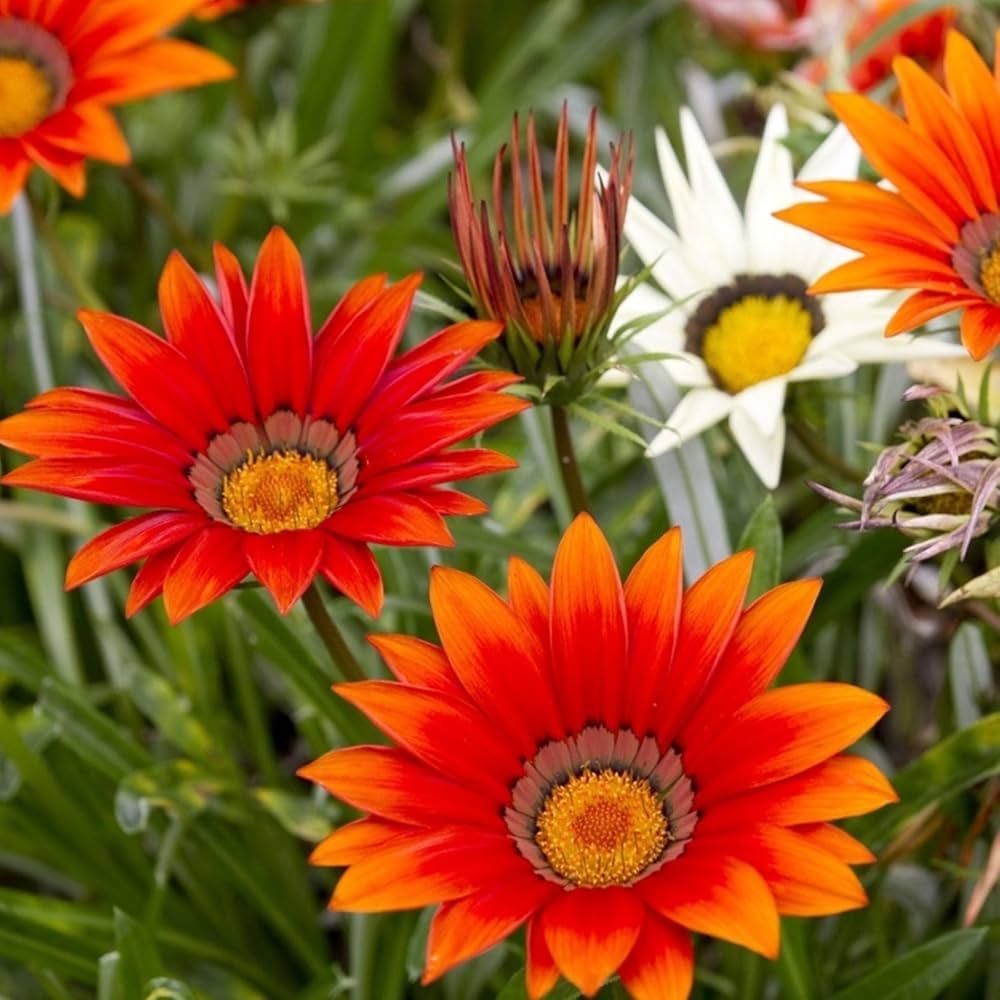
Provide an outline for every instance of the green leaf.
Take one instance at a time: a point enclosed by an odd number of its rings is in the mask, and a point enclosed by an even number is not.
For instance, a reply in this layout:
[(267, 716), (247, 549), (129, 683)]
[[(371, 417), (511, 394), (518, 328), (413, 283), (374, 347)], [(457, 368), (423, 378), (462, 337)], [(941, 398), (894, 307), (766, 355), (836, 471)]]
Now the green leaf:
[(119, 957), (117, 965), (118, 986), (122, 1000), (146, 995), (144, 983), (162, 974), (162, 962), (152, 938), (140, 923), (116, 907), (114, 914), (116, 950)]
[(1000, 567), (996, 567), (971, 580), (948, 595), (940, 602), (939, 607), (944, 608), (964, 600), (1000, 597)]
[(783, 539), (781, 522), (772, 496), (768, 494), (758, 506), (748, 521), (738, 542), (737, 549), (754, 549), (755, 559), (749, 588), (748, 599), (753, 599), (780, 583), (781, 575)]
[(968, 787), (1000, 772), (1000, 713), (995, 712), (981, 719), (973, 725), (950, 735), (896, 775), (893, 784), (900, 797), (899, 802), (851, 824), (852, 832), (876, 851), (886, 844), (903, 823), (927, 807), (944, 801)]
[[(525, 982), (526, 971), (523, 967), (511, 977), (497, 996), (496, 1000), (528, 1000)], [(550, 993), (546, 994), (547, 1000), (571, 1000), (581, 996), (580, 992), (565, 980), (560, 980), (556, 986)]]
[(782, 1000), (812, 1000), (817, 994), (813, 965), (806, 940), (805, 926), (802, 921), (785, 917), (781, 923), (781, 944), (778, 961), (778, 976), (782, 986)]
[(954, 979), (971, 958), (986, 936), (986, 928), (975, 928), (948, 933), (916, 948), (905, 955), (885, 965), (858, 983), (836, 994), (833, 1000), (934, 1000)]

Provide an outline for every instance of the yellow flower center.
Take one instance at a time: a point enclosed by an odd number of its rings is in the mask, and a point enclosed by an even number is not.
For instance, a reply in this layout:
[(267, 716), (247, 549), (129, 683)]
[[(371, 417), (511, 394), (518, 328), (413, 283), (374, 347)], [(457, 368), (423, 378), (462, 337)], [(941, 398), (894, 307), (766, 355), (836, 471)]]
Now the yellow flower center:
[(979, 280), (986, 297), (996, 304), (1000, 304), (1000, 242), (998, 242), (980, 259), (979, 274)]
[(248, 453), (246, 460), (226, 475), (221, 487), (221, 506), (226, 516), (234, 526), (255, 534), (271, 534), (286, 531), (309, 529), (318, 526), (336, 509), (339, 499), (337, 474), (325, 461), (294, 450), (283, 450), (267, 453)]
[(598, 772), (587, 770), (552, 789), (536, 819), (535, 840), (553, 871), (578, 886), (595, 887), (627, 884), (660, 857), (668, 841), (669, 823), (664, 811), (662, 798), (646, 780), (605, 768)]
[(813, 333), (813, 318), (800, 300), (786, 295), (748, 295), (721, 311), (714, 322), (704, 333), (701, 350), (705, 363), (725, 390), (734, 394), (760, 382), (791, 371), (799, 364), (808, 349)]
[(44, 120), (52, 110), (55, 93), (52, 81), (45, 71), (29, 59), (18, 55), (0, 54), (0, 138), (9, 138), (23, 135)]

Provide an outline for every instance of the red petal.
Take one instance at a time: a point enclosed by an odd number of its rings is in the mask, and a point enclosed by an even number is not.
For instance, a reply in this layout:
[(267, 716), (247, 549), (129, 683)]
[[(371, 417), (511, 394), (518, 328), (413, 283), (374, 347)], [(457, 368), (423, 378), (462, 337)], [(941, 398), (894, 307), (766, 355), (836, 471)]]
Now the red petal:
[(778, 914), (774, 898), (763, 877), (750, 865), (736, 858), (707, 849), (696, 850), (693, 843), (685, 853), (657, 872), (636, 884), (636, 888), (651, 908), (662, 916), (689, 929), (742, 945), (772, 959), (777, 956), (780, 942)]
[(436, 627), (446, 654), (456, 675), (482, 712), (511, 737), (515, 750), (527, 759), (533, 757), (540, 743), (566, 735), (545, 671), (545, 653), (535, 634), (523, 626), (511, 608), (487, 586), (468, 574), (437, 566), (432, 569), (429, 596)]
[(454, 901), (445, 902), (434, 916), (430, 928), (425, 969), (421, 982), (426, 986), (460, 963), (489, 949), (512, 933), (561, 889), (532, 873), (527, 873), (508, 882)]
[(351, 499), (326, 522), (325, 529), (337, 535), (361, 541), (395, 545), (431, 545), (451, 547), (455, 542), (440, 515), (426, 503), (408, 494), (407, 493), (366, 495)]
[(247, 575), (248, 567), (242, 548), (242, 534), (228, 527), (213, 524), (189, 540), (178, 552), (167, 575), (164, 586), (165, 607), (171, 624), (176, 624), (216, 599), (240, 582)]
[(380, 294), (374, 305), (363, 313), (342, 337), (325, 340), (317, 352), (311, 407), (311, 414), (329, 419), (343, 432), (352, 427), (359, 412), (368, 400), (398, 344), (409, 316), (411, 305), (422, 276), (418, 274), (404, 279)]
[(246, 359), (246, 352), (248, 292), (244, 275), (238, 259), (222, 244), (216, 243), (213, 248), (217, 284), (222, 312), (231, 331), (242, 358)]
[(690, 933), (671, 922), (663, 920), (647, 910), (640, 934), (635, 946), (619, 970), (622, 983), (634, 1000), (687, 1000), (693, 984), (693, 951)]
[(549, 618), (550, 596), (547, 584), (538, 572), (525, 561), (513, 555), (508, 562), (508, 592), (510, 605), (523, 623), (534, 632), (547, 656), (549, 640)]
[(960, 329), (962, 342), (974, 360), (983, 360), (1000, 342), (1000, 308), (992, 304), (968, 307), (962, 315)]
[[(320, 351), (328, 350), (336, 340), (346, 332), (354, 321), (372, 306), (385, 285), (387, 278), (386, 274), (382, 273), (363, 278), (348, 289), (323, 324), (316, 337), (315, 345), (318, 357)], [(329, 339), (330, 345), (324, 345)]]
[(282, 532), (268, 535), (245, 533), (243, 537), (243, 551), (251, 571), (271, 594), (281, 614), (285, 615), (311, 584), (319, 567), (324, 549), (324, 534), (318, 530)]
[(680, 529), (674, 527), (645, 552), (625, 582), (624, 591), (628, 616), (629, 652), (628, 684), (625, 692), (624, 721), (637, 735), (649, 731), (654, 698), (662, 677), (672, 659), (678, 635), (683, 589), (682, 564), (682, 541)]
[(330, 752), (298, 770), (298, 775), (316, 783), (357, 809), (402, 823), (435, 828), (442, 823), (464, 823), (503, 833), (506, 829), (495, 804), (485, 797), (424, 767), (406, 752), (397, 748), (378, 746), (356, 746)]
[(162, 592), (165, 579), (180, 546), (177, 546), (147, 558), (134, 577), (126, 600), (125, 613), (129, 618), (141, 611)]
[(471, 787), (480, 789), (500, 803), (509, 801), (509, 785), (522, 774), (523, 768), (514, 751), (495, 733), (491, 723), (466, 701), (442, 692), (410, 687), (387, 681), (367, 681), (337, 685), (335, 689), (343, 698), (360, 709), (384, 732), (430, 767)]
[(261, 247), (252, 279), (248, 308), (247, 359), (251, 386), (259, 413), (265, 417), (284, 409), (289, 409), (304, 417), (309, 401), (312, 366), (312, 339), (306, 283), (301, 258), (295, 246), (284, 231), (275, 226)]
[(529, 923), (526, 935), (526, 989), (530, 1000), (541, 1000), (556, 984), (559, 978), (559, 970), (546, 943), (540, 915), (535, 915)]
[(257, 418), (246, 375), (230, 328), (198, 276), (180, 254), (174, 251), (168, 259), (159, 283), (159, 302), (164, 326), (169, 342), (179, 349), (199, 370), (211, 387), (220, 406), (232, 422), (242, 421), (253, 423)]
[(338, 591), (357, 604), (371, 617), (376, 618), (381, 614), (384, 598), (383, 583), (378, 564), (366, 544), (326, 534), (323, 555), (319, 569), (324, 578)]
[(168, 548), (172, 548), (205, 525), (207, 519), (202, 515), (158, 512), (138, 516), (104, 531), (83, 545), (72, 558), (67, 568), (65, 585), (68, 590)]
[(635, 892), (630, 889), (615, 887), (603, 889), (580, 888), (560, 894), (540, 915), (546, 942), (555, 962), (564, 976), (588, 996), (593, 996), (625, 960), (636, 942), (643, 922), (644, 908)]
[(627, 656), (626, 617), (624, 594), (612, 551), (590, 515), (580, 514), (571, 525), (557, 548), (551, 575), (551, 658), (558, 696), (569, 731), (579, 731), (590, 721), (601, 720), (614, 732), (620, 721)]
[(419, 489), (409, 491), (409, 495), (419, 498), (425, 502), (443, 516), (475, 516), (483, 514), (489, 511), (489, 506), (477, 497), (458, 491), (439, 488)]
[(484, 449), (462, 449), (447, 453), (438, 459), (413, 464), (384, 471), (365, 479), (365, 488), (372, 493), (392, 492), (401, 489), (425, 487), (444, 482), (451, 482), (517, 468), (517, 461), (500, 453)]
[(702, 695), (738, 623), (750, 578), (754, 558), (752, 552), (740, 552), (722, 561), (709, 569), (683, 596), (679, 636), (669, 670), (662, 672), (661, 685), (653, 705), (657, 735), (662, 744), (673, 742), (678, 730)]
[(203, 449), (213, 432), (225, 432), (229, 425), (227, 415), (219, 406), (209, 385), (179, 350), (137, 324), (110, 314), (81, 310), (78, 315), (98, 356), (116, 380), (152, 417), (165, 425), (195, 450)]

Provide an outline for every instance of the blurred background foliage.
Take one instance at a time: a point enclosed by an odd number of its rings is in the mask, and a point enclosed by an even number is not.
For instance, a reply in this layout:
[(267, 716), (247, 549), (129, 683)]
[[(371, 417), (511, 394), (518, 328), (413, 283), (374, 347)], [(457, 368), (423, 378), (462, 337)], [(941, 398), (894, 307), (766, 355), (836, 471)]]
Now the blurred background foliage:
[[(328, 691), (335, 676), (300, 607), (282, 620), (259, 591), (241, 590), (173, 629), (158, 604), (126, 623), (124, 572), (66, 596), (61, 584), (68, 555), (115, 513), (7, 490), (0, 507), (0, 996), (13, 998), (354, 1000), (524, 998), (521, 945), (505, 945), (426, 989), (417, 985), (428, 915), (334, 917), (323, 908), (335, 874), (306, 867), (309, 848), (347, 813), (293, 775), (297, 766), (337, 744), (373, 738), (362, 718)], [(73, 312), (97, 304), (159, 329), (154, 288), (168, 251), (176, 245), (203, 270), (211, 240), (223, 240), (248, 263), (272, 222), (284, 223), (306, 256), (315, 317), (320, 319), (349, 284), (366, 273), (424, 270), (426, 298), (407, 335), (414, 342), (443, 322), (435, 298), (461, 309), (446, 209), (451, 129), (464, 139), (482, 190), (514, 109), (534, 109), (548, 138), (564, 99), (578, 136), (594, 103), (608, 141), (623, 127), (636, 134), (636, 193), (659, 214), (668, 215), (651, 148), (655, 123), (674, 131), (693, 68), (728, 74), (738, 61), (673, 0), (504, 0), (332, 0), (312, 6), (267, 8), (184, 30), (241, 67), (238, 82), (141, 102), (123, 113), (136, 162), (125, 171), (91, 165), (88, 197), (75, 203), (37, 173), (31, 184), (49, 351), (58, 384), (104, 384)], [(993, 894), (970, 929), (962, 921), (998, 833), (1000, 718), (996, 713), (998, 607), (983, 604), (936, 610), (932, 576), (885, 584), (905, 543), (894, 534), (838, 534), (836, 511), (809, 491), (806, 478), (847, 486), (871, 458), (860, 442), (887, 443), (899, 421), (905, 372), (889, 367), (797, 389), (784, 484), (769, 498), (721, 429), (705, 437), (717, 510), (706, 557), (752, 543), (759, 551), (754, 591), (808, 573), (826, 580), (813, 622), (781, 680), (849, 680), (886, 694), (894, 710), (860, 749), (894, 776), (902, 802), (850, 826), (882, 859), (863, 873), (873, 904), (839, 918), (784, 921), (782, 958), (774, 965), (733, 946), (700, 944), (695, 997), (911, 1000), (1000, 996), (1000, 904)], [(519, 471), (473, 484), (493, 507), (487, 517), (453, 522), (455, 550), (380, 551), (388, 596), (384, 617), (375, 624), (346, 601), (330, 608), (372, 676), (385, 673), (363, 636), (373, 630), (432, 636), (426, 598), (427, 569), (443, 561), (501, 587), (507, 555), (518, 552), (547, 574), (557, 538), (568, 520), (546, 421), (531, 413), (490, 433), (490, 444), (519, 458)], [(595, 512), (625, 569), (668, 524), (663, 492), (679, 485), (628, 439), (582, 421), (574, 429)], [(0, 219), (0, 413), (14, 413), (36, 391), (19, 303), (10, 222)], [(762, 110), (738, 94), (729, 111), (732, 129), (752, 135)], [(746, 181), (753, 141), (732, 148), (726, 162), (737, 189)], [(779, 64), (762, 56), (751, 74), (767, 79)]]

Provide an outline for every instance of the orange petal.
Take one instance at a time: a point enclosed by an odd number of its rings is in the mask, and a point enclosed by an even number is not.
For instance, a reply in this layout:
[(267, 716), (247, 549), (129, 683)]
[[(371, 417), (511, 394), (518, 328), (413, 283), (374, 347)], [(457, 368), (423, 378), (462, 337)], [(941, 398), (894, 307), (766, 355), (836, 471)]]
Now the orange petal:
[(337, 510), (325, 524), (326, 529), (333, 534), (355, 540), (392, 545), (433, 545), (451, 547), (455, 542), (441, 516), (428, 504), (409, 493), (366, 495), (354, 498)]
[(468, 574), (438, 566), (432, 569), (429, 596), (436, 627), (446, 654), (456, 675), (480, 710), (511, 737), (515, 750), (529, 760), (542, 742), (564, 736), (564, 728), (544, 669), (545, 653), (535, 634), (523, 626), (514, 611), (492, 590)]
[(699, 808), (727, 796), (796, 775), (845, 749), (871, 728), (889, 709), (888, 704), (876, 695), (851, 685), (825, 682), (793, 685), (765, 692), (735, 711), (724, 727), (700, 736), (684, 752), (685, 771), (697, 782)]
[(417, 908), (469, 895), (517, 878), (531, 869), (512, 846), (507, 834), (490, 834), (463, 827), (403, 834), (350, 866), (337, 884), (330, 908), (355, 912), (382, 912)]
[(915, 130), (928, 137), (947, 157), (972, 195), (978, 208), (994, 213), (998, 206), (988, 161), (978, 137), (938, 83), (913, 60), (902, 55), (893, 60), (893, 69), (899, 83), (909, 123)]
[(727, 558), (709, 569), (683, 596), (679, 637), (669, 669), (662, 674), (661, 686), (653, 705), (656, 730), (661, 743), (670, 743), (703, 693), (738, 624), (750, 579), (754, 558), (753, 551), (744, 551)]
[(545, 941), (545, 935), (539, 915), (535, 915), (529, 922), (526, 937), (526, 990), (530, 1000), (540, 1000), (554, 988), (559, 978), (559, 970)]
[(243, 551), (251, 571), (270, 593), (280, 613), (285, 615), (311, 584), (318, 570), (324, 547), (324, 535), (318, 530), (303, 530), (264, 535), (247, 533), (243, 537)]
[(495, 803), (479, 793), (426, 768), (404, 751), (397, 748), (377, 746), (356, 746), (332, 751), (296, 771), (299, 776), (319, 784), (329, 792), (361, 811), (371, 813), (401, 823), (434, 828), (442, 822), (460, 822), (504, 833), (505, 827)]
[(682, 539), (680, 529), (674, 527), (648, 548), (633, 568), (624, 585), (624, 590), (628, 619), (629, 664), (623, 719), (634, 733), (645, 733), (649, 729), (653, 698), (665, 669), (672, 659), (678, 635), (683, 592), (682, 561)]
[(65, 584), (67, 591), (115, 570), (174, 546), (205, 525), (205, 516), (196, 514), (156, 512), (139, 516), (104, 531), (86, 543), (75, 554), (67, 567)]
[(742, 945), (772, 959), (777, 956), (780, 942), (778, 913), (773, 895), (761, 874), (747, 863), (725, 853), (714, 852), (711, 847), (700, 848), (696, 832), (692, 846), (681, 856), (636, 885), (647, 905), (662, 916), (689, 929)]
[(425, 640), (403, 635), (370, 635), (367, 640), (381, 655), (393, 673), (398, 679), (414, 686), (443, 691), (449, 694), (463, 696), (464, 692), (457, 679), (446, 656), (441, 648)]
[(216, 277), (222, 311), (242, 358), (246, 357), (246, 322), (248, 299), (248, 291), (244, 275), (238, 259), (225, 247), (219, 243), (214, 243), (213, 249)]
[(727, 719), (734, 709), (766, 690), (781, 670), (799, 639), (811, 613), (820, 590), (821, 580), (807, 579), (791, 582), (772, 589), (750, 605), (741, 617), (712, 677), (705, 697), (697, 704), (691, 717), (682, 727), (681, 744), (686, 745), (690, 736), (703, 728), (718, 725), (720, 719)]
[(247, 362), (251, 387), (261, 416), (266, 417), (282, 409), (289, 409), (304, 417), (309, 404), (312, 373), (312, 339), (307, 288), (301, 257), (296, 247), (282, 229), (276, 227), (271, 230), (260, 249), (252, 279), (248, 306), (247, 335)]
[(334, 341), (343, 335), (356, 318), (372, 306), (385, 285), (387, 276), (384, 272), (363, 278), (350, 287), (338, 302), (316, 335), (317, 358), (326, 340)]
[(829, 823), (813, 823), (794, 827), (794, 832), (840, 861), (850, 865), (873, 863), (878, 859), (865, 845), (841, 829)]
[(0, 216), (9, 213), (17, 196), (23, 188), (32, 167), (32, 162), (20, 150), (19, 146), (14, 153), (5, 151), (3, 142), (0, 142)]
[(1000, 186), (1000, 93), (989, 69), (970, 40), (955, 30), (949, 32), (946, 43), (944, 63), (945, 75), (950, 95), (981, 142), (988, 161), (994, 187)]
[(546, 881), (532, 872), (461, 899), (443, 903), (431, 922), (427, 946), (426, 964), (421, 983), (427, 985), (460, 963), (489, 949), (512, 933), (554, 895), (562, 891), (559, 886)]
[(614, 887), (603, 889), (578, 889), (560, 894), (545, 908), (540, 917), (546, 943), (555, 962), (562, 974), (587, 996), (593, 996), (626, 959), (636, 942), (643, 922), (644, 908), (635, 892), (628, 888)]
[(983, 360), (1000, 342), (1000, 307), (991, 303), (967, 308), (962, 315), (960, 329), (962, 342), (974, 360)]
[(614, 732), (620, 723), (627, 657), (626, 614), (623, 590), (611, 549), (597, 525), (589, 515), (581, 514), (572, 523), (557, 547), (551, 575), (551, 657), (557, 693), (569, 731), (579, 731), (589, 722), (601, 720)]
[(939, 316), (960, 308), (980, 302), (982, 297), (972, 293), (965, 296), (959, 294), (925, 290), (919, 290), (908, 297), (899, 307), (886, 325), (885, 336), (893, 336), (916, 328)]
[(46, 142), (79, 156), (90, 157), (118, 165), (130, 163), (131, 155), (127, 142), (114, 116), (104, 107), (94, 102), (83, 102), (68, 105), (45, 121), (43, 134)]
[(382, 848), (393, 843), (400, 837), (414, 832), (411, 827), (376, 817), (364, 817), (340, 827), (318, 844), (309, 857), (309, 863), (318, 866), (340, 867), (349, 865), (361, 860)]
[(693, 984), (693, 951), (690, 933), (672, 922), (663, 920), (647, 910), (639, 937), (633, 949), (619, 970), (622, 983), (634, 1000), (687, 1000)]
[(177, 546), (148, 557), (139, 569), (131, 584), (125, 606), (125, 616), (130, 618), (146, 607), (162, 592), (165, 578), (180, 547)]
[(877, 253), (847, 262), (829, 271), (814, 282), (807, 291), (816, 295), (832, 292), (874, 289), (891, 289), (922, 288), (949, 293), (965, 294), (969, 288), (950, 265), (941, 264), (931, 258), (900, 250), (890, 253)]
[(248, 572), (247, 561), (243, 553), (240, 533), (226, 526), (213, 524), (192, 538), (180, 548), (166, 576), (163, 589), (166, 611), (171, 624), (176, 624), (221, 596), (241, 581)]
[(524, 625), (534, 633), (543, 649), (547, 651), (549, 639), (549, 613), (550, 599), (549, 588), (540, 574), (524, 560), (513, 555), (509, 560), (507, 581), (509, 602)]

